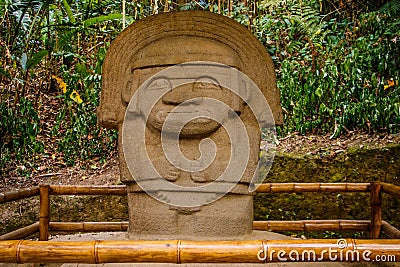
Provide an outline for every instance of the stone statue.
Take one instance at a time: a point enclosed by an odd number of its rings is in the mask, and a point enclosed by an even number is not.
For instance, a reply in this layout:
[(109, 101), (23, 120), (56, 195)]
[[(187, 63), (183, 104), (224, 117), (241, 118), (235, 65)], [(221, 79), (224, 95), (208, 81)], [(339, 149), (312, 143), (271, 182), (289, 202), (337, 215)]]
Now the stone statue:
[[(272, 60), (261, 43), (245, 28), (231, 19), (207, 12), (192, 11), (155, 15), (134, 23), (122, 32), (113, 42), (104, 61), (101, 102), (98, 112), (100, 125), (119, 130), (119, 150), (121, 181), (127, 184), (129, 209), (129, 237), (135, 239), (222, 239), (237, 239), (251, 234), (253, 217), (253, 193), (249, 192), (249, 187), (257, 167), (260, 143), (260, 130), (257, 118), (247, 103), (248, 99), (244, 99), (222, 85), (244, 82), (227, 75), (219, 75), (220, 69), (228, 66), (244, 73), (256, 84), (269, 104), (276, 124), (282, 124), (282, 116)], [(243, 152), (231, 149), (238, 140), (232, 140), (224, 126), (235, 118), (240, 118), (248, 134), (248, 158), (244, 165), (243, 173), (235, 183), (218, 180), (229, 164), (232, 154)], [(148, 194), (139, 184), (141, 180), (151, 183), (164, 180), (183, 187), (196, 187), (213, 183), (233, 183), (227, 195), (221, 196), (211, 188), (201, 193), (189, 191), (182, 193), (167, 189), (152, 189), (154, 195)], [(200, 75), (196, 72), (167, 76), (152, 76), (169, 67), (183, 63), (200, 61), (224, 64), (205, 68), (213, 75)], [(181, 125), (176, 146), (184, 157), (190, 161), (189, 171), (179, 167), (173, 159), (167, 157), (162, 145), (163, 139), (169, 139), (168, 131), (174, 132), (175, 125)], [(194, 198), (208, 194), (214, 200), (199, 206), (169, 204), (170, 199), (178, 195), (185, 198)], [(199, 148), (205, 138), (213, 141), (216, 147), (214, 160), (205, 168)], [(145, 118), (141, 104), (160, 90), (167, 90), (157, 102)], [(138, 132), (139, 125), (143, 126), (145, 147), (136, 150), (132, 148), (140, 141), (129, 137), (130, 133)], [(229, 107), (230, 111), (219, 109), (206, 99), (213, 99)], [(151, 163), (143, 163), (140, 156), (144, 149)], [(143, 177), (133, 177), (131, 168), (140, 170)], [(166, 120), (171, 113), (178, 116), (167, 125)], [(133, 97), (141, 86), (146, 85), (137, 99)], [(187, 114), (198, 115), (195, 119), (185, 122)], [(188, 82), (175, 86), (176, 80), (185, 78)], [(153, 165), (157, 175), (145, 169)]]

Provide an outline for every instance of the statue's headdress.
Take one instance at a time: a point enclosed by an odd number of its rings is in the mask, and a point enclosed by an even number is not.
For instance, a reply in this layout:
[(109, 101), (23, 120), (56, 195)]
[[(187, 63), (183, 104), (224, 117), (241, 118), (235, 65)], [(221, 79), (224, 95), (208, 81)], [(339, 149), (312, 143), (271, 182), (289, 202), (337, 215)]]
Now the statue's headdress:
[[(147, 60), (140, 57), (141, 51), (159, 39), (178, 37), (201, 37), (224, 45), (235, 52), (240, 62), (240, 71), (247, 75), (259, 88), (266, 98), (274, 116), (275, 123), (280, 126), (283, 122), (282, 111), (280, 105), (280, 95), (276, 85), (275, 69), (271, 58), (266, 49), (257, 39), (254, 35), (243, 26), (230, 18), (220, 15), (204, 11), (186, 11), (182, 12), (171, 12), (147, 17), (132, 24), (123, 31), (112, 43), (107, 53), (103, 66), (102, 88), (100, 106), (98, 112), (98, 118), (100, 125), (111, 128), (118, 128), (122, 123), (126, 107), (121, 99), (121, 92), (126, 86), (126, 81), (132, 76), (132, 72), (135, 67), (140, 67), (141, 60)], [(219, 62), (218, 58), (212, 59), (187, 57), (194, 61), (200, 60)], [(174, 57), (180, 59), (175, 64), (187, 62), (183, 57)]]

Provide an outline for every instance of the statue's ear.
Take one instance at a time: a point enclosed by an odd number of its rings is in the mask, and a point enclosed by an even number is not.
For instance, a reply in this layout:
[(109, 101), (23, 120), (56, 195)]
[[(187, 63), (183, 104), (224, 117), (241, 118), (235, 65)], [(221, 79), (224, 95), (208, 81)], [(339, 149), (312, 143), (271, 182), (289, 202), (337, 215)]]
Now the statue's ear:
[(129, 103), (134, 93), (138, 88), (138, 84), (139, 80), (136, 72), (136, 76), (135, 74), (135, 70), (130, 73), (126, 79), (122, 88), (121, 89), (121, 100), (122, 104), (126, 107)]
[(231, 107), (236, 113), (240, 115), (243, 111), (244, 105), (244, 101), (238, 96), (232, 92), (231, 103)]
[(247, 80), (243, 80), (239, 72), (237, 71), (233, 71), (231, 77), (231, 83), (235, 83), (230, 86), (235, 89), (235, 92), (230, 92), (235, 95), (231, 98), (231, 107), (237, 112), (235, 113), (241, 114), (250, 96), (249, 95), (248, 85)]

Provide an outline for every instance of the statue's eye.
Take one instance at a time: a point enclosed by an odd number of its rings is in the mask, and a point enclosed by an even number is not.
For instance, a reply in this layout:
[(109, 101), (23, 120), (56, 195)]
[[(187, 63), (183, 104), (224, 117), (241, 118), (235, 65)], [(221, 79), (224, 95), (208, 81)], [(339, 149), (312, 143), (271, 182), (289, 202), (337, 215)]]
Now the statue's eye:
[(166, 89), (166, 88), (170, 89), (171, 88), (171, 84), (169, 80), (164, 78), (160, 78), (152, 81), (149, 87), (150, 90)]
[(195, 89), (202, 90), (219, 90), (220, 88), (220, 86), (218, 82), (214, 79), (206, 77), (198, 79), (197, 78), (195, 85)]

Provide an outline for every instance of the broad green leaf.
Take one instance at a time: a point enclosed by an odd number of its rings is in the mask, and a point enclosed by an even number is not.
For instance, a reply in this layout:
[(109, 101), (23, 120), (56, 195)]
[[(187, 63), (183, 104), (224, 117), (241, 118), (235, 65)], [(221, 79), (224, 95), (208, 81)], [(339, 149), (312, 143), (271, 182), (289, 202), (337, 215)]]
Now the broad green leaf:
[(122, 15), (120, 14), (111, 14), (107, 15), (104, 15), (88, 19), (83, 22), (83, 25), (85, 28), (91, 26), (100, 22), (109, 21), (107, 20), (121, 19), (122, 17)]
[(39, 63), (40, 63), (43, 58), (48, 55), (49, 50), (42, 50), (38, 52), (37, 52), (28, 60), (26, 64), (26, 68), (29, 69), (33, 68)]
[(371, 83), (373, 87), (373, 88), (377, 88), (378, 86), (378, 81), (376, 75), (376, 73), (373, 73), (371, 77)]
[(76, 23), (76, 22), (75, 18), (67, 1), (68, 0), (62, 0), (63, 5), (66, 11), (70, 22), (74, 24)]

